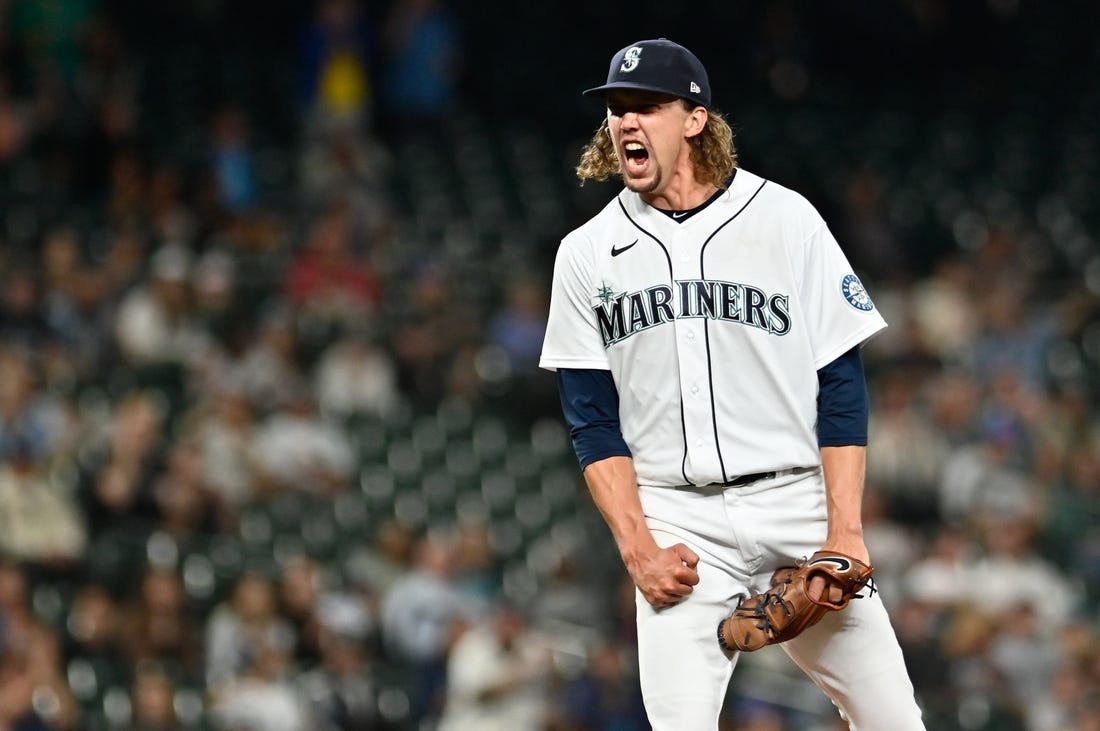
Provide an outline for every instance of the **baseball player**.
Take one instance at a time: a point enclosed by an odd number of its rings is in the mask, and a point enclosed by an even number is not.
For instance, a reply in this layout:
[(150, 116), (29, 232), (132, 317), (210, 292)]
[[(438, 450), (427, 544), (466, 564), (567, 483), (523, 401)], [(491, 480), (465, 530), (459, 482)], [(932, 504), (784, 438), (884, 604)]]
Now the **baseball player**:
[[(656, 730), (715, 729), (738, 653), (714, 634), (739, 601), (767, 589), (772, 573), (824, 548), (868, 563), (860, 519), (865, 463), (867, 397), (859, 347), (886, 325), (817, 211), (797, 193), (737, 167), (730, 126), (712, 107), (707, 71), (691, 51), (664, 38), (634, 43), (614, 55), (605, 85), (584, 92), (606, 102), (606, 117), (580, 158), (580, 180), (620, 177), (626, 186), (602, 211), (562, 240), (556, 259), (549, 318), (540, 365), (557, 371), (561, 401), (588, 487), (636, 586), (640, 681), (649, 719)], [(902, 731), (924, 728), (901, 652), (882, 602), (871, 591), (780, 646), (833, 701), (852, 729)], [(811, 592), (825, 600), (839, 588), (817, 576)]]

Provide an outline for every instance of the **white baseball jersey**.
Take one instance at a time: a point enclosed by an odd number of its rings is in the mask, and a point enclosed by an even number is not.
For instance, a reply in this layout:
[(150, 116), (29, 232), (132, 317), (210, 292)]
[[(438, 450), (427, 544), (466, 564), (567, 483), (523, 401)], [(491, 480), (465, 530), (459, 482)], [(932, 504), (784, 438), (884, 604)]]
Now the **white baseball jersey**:
[(600, 212), (564, 238), (557, 253), (549, 318), (540, 365), (553, 371), (559, 368), (610, 370), (619, 393), (622, 434), (632, 454), (640, 484), (659, 486), (723, 483), (745, 474), (821, 464), (816, 436), (818, 369), (886, 327), (821, 216), (802, 195), (739, 169), (729, 190), (681, 222), (645, 204), (638, 194), (625, 189)]

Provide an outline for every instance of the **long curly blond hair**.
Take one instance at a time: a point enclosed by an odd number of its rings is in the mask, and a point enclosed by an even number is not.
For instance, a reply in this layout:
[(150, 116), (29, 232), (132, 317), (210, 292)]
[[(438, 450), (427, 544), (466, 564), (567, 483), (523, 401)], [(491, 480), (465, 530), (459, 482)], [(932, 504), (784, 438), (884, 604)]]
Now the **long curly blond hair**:
[[(692, 148), (690, 155), (694, 164), (696, 177), (701, 182), (706, 182), (720, 188), (725, 186), (738, 161), (732, 128), (721, 114), (713, 110), (708, 110), (708, 117), (704, 130), (688, 140)], [(602, 182), (614, 177), (621, 177), (621, 168), (605, 117), (583, 150), (575, 171), (582, 185), (589, 179)], [(681, 100), (687, 110), (694, 108), (689, 101)]]

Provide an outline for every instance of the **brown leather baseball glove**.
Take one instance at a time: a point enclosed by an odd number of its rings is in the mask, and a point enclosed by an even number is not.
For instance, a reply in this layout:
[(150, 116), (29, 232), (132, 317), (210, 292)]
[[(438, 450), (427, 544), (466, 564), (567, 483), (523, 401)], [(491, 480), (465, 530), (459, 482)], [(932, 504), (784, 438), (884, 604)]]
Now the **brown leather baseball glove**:
[[(780, 643), (791, 639), (818, 622), (828, 612), (843, 609), (871, 579), (874, 569), (861, 561), (845, 554), (827, 551), (819, 551), (794, 566), (782, 567), (773, 574), (768, 591), (741, 600), (732, 613), (718, 625), (718, 642), (728, 653), (735, 650), (754, 651), (766, 645)], [(825, 577), (826, 585), (820, 599), (812, 599), (809, 592), (811, 579), (819, 574)], [(837, 603), (828, 600), (830, 584), (841, 587), (842, 597)]]

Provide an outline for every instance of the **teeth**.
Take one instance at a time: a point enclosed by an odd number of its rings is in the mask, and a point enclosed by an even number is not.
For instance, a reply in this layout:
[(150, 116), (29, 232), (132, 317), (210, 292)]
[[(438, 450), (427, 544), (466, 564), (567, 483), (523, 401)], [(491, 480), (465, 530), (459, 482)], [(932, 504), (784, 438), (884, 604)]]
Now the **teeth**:
[(641, 150), (645, 148), (639, 143), (633, 142), (629, 142), (624, 145), (624, 149), (634, 151)]

